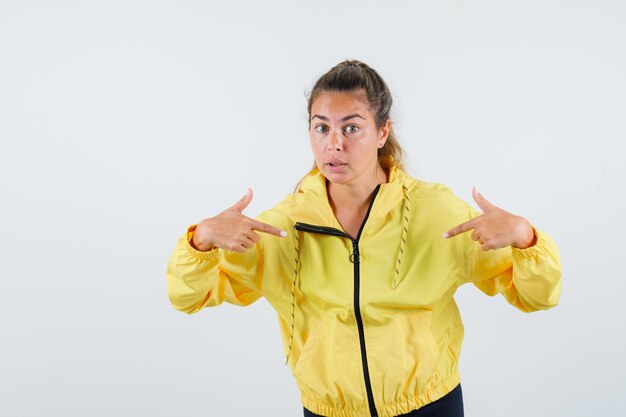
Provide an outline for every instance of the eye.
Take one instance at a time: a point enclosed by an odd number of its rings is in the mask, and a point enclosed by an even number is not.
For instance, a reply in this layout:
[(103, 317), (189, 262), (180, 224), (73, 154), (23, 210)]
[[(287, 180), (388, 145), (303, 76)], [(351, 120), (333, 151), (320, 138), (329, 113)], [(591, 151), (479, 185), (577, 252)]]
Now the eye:
[(314, 128), (315, 130), (316, 131), (320, 133), (324, 133), (326, 130), (326, 126), (324, 125), (319, 125)]
[(351, 133), (355, 133), (359, 131), (359, 127), (355, 125), (348, 125), (346, 128), (346, 132)]

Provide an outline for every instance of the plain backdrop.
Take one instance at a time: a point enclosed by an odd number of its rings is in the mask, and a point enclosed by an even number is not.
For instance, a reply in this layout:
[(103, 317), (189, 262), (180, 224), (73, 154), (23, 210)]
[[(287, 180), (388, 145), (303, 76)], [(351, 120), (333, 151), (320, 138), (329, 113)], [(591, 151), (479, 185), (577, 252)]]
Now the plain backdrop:
[(317, 78), (343, 59), (360, 59), (378, 70), (394, 95), (393, 122), (408, 156), (409, 173), (425, 181), (443, 183), (472, 205), (471, 187), (475, 185), (490, 202), (524, 217), (553, 237), (562, 253), (563, 287), (560, 304), (549, 312), (520, 313), (499, 296), (490, 298), (468, 284), (455, 295), (467, 329), (460, 365), (467, 417), (620, 415), (626, 382), (624, 353), (625, 233), (626, 2), (620, 1), (243, 1), (1, 1), (0, 9), (0, 416), (299, 416), (303, 412), (295, 381), (284, 361), (276, 315), (263, 298), (245, 309), (226, 304), (188, 316), (172, 309), (166, 296), (165, 267), (175, 244), (188, 225), (223, 211), (252, 187), (256, 196), (245, 213), (253, 217), (287, 195), (313, 162), (307, 134), (306, 94)]

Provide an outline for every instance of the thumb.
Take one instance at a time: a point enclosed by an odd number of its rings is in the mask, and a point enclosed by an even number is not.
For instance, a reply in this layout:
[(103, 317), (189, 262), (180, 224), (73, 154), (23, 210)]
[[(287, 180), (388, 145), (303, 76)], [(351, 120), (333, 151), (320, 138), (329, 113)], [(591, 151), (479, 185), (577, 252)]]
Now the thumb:
[(482, 194), (478, 192), (478, 191), (475, 186), (472, 189), (472, 195), (476, 203), (483, 212), (486, 212), (494, 208), (495, 206), (482, 196)]
[(236, 203), (230, 208), (237, 211), (240, 213), (248, 206), (251, 201), (253, 197), (253, 193), (252, 189), (248, 188), (246, 195), (245, 195)]

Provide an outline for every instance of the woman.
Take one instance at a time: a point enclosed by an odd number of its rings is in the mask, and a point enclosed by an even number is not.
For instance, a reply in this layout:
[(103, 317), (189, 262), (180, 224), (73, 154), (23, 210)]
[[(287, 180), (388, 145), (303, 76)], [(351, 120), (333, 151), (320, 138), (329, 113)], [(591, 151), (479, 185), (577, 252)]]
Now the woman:
[(252, 198), (251, 190), (231, 208), (188, 228), (181, 237), (168, 263), (167, 281), (170, 300), (175, 308), (190, 314), (225, 301), (245, 306), (264, 296), (277, 311), (287, 360), (299, 386), (305, 416), (463, 416), (463, 407), (458, 366), (464, 329), (453, 296), (457, 287), (470, 281), (489, 296), (501, 292), (508, 302), (524, 312), (547, 309), (556, 305), (560, 294), (560, 261), (557, 247), (548, 235), (535, 229), (527, 220), (496, 207), (473, 189), (474, 199), (484, 213), (478, 213), (443, 185), (427, 183), (410, 177), (402, 170), (401, 151), (389, 118), (392, 100), (388, 87), (376, 71), (359, 61), (343, 61), (317, 80), (308, 101), (310, 141), (315, 158), (314, 167), (301, 181), (296, 191), (270, 210), (261, 213), (256, 220), (241, 214)]

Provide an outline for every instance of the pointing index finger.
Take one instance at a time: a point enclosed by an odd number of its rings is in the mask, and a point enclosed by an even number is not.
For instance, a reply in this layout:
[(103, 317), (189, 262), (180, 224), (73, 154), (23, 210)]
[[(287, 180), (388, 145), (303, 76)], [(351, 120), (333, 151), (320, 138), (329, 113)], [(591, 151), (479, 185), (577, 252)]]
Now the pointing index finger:
[(287, 232), (268, 224), (251, 219), (252, 223), (252, 229), (257, 231), (274, 235), (281, 237), (287, 237)]
[(475, 225), (475, 218), (474, 218), (451, 229), (447, 232), (443, 234), (443, 238), (448, 238), (453, 237), (459, 234), (466, 232), (475, 228), (474, 223)]

